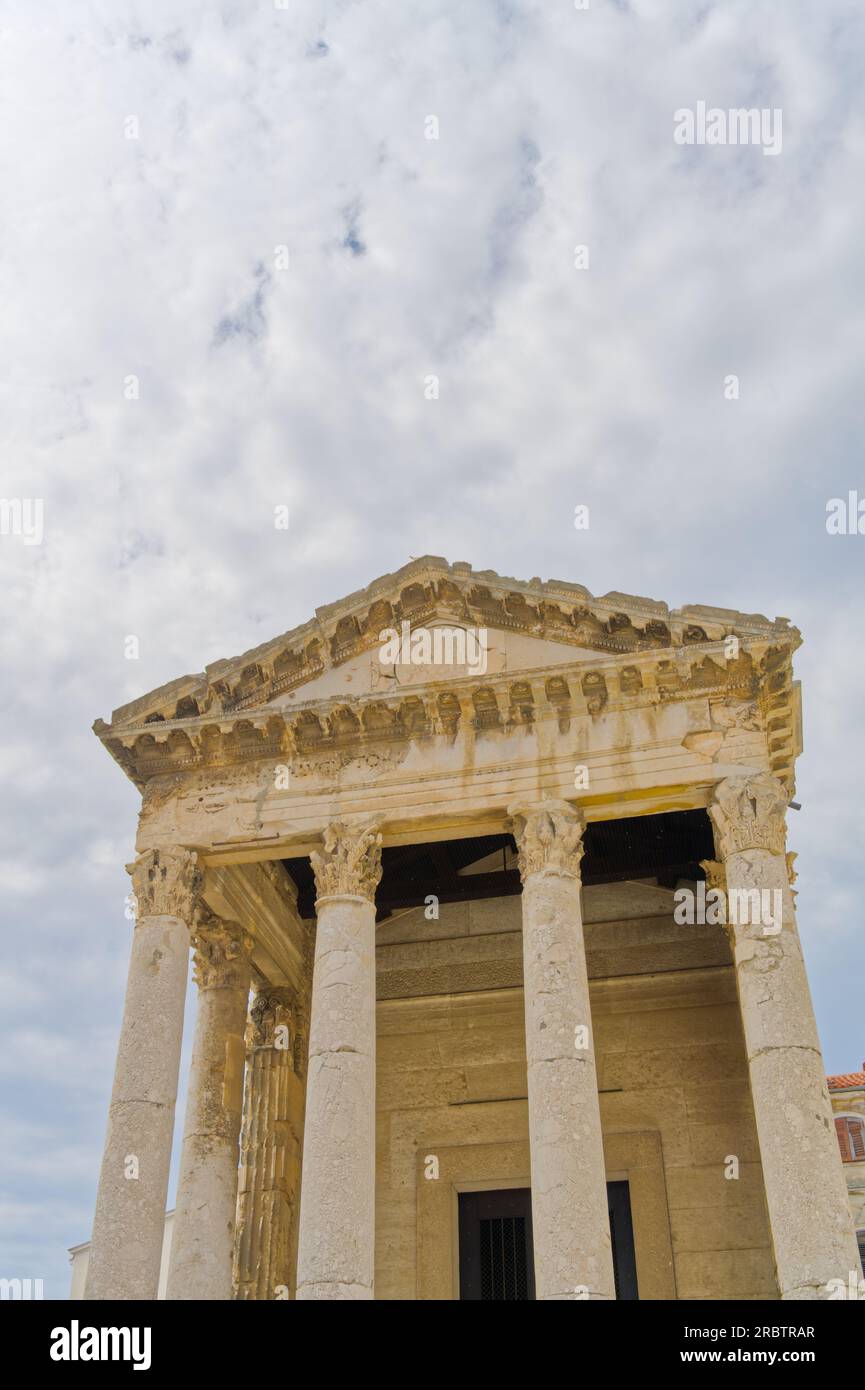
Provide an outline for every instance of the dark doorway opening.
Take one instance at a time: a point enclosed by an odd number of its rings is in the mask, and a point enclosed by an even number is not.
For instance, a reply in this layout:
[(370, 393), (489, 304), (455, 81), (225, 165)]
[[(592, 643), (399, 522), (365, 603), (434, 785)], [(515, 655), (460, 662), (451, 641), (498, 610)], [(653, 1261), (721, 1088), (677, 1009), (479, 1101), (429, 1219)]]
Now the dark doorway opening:
[[(516, 1189), (458, 1193), (460, 1301), (534, 1301), (535, 1295), (530, 1188)], [(638, 1295), (629, 1190), (627, 1180), (607, 1183), (608, 1202), (617, 1301), (638, 1300)]]
[(458, 1194), (459, 1215), (460, 1301), (529, 1301), (535, 1299), (530, 1188), (467, 1192)]
[(629, 1186), (628, 1181), (615, 1181), (607, 1184), (608, 1204), (616, 1296), (617, 1301), (634, 1301), (639, 1299), (637, 1280)]

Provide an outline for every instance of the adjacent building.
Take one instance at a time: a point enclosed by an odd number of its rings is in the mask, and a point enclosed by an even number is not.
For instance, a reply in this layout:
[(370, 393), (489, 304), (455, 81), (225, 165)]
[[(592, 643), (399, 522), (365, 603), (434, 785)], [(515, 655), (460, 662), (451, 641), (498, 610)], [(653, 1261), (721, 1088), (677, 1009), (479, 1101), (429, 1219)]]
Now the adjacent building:
[(865, 1274), (865, 1062), (862, 1071), (832, 1076), (827, 1078), (836, 1131), (847, 1185), (860, 1256)]

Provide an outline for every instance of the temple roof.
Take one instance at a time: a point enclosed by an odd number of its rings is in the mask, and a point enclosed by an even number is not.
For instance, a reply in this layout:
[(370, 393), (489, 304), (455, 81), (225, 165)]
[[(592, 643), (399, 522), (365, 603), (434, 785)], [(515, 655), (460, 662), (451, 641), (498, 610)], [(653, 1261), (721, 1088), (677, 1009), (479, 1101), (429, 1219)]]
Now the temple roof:
[[(705, 692), (752, 699), (760, 689), (775, 707), (777, 773), (790, 779), (798, 748), (797, 697), (790, 659), (801, 639), (789, 620), (699, 604), (673, 609), (659, 600), (613, 591), (597, 597), (582, 585), (563, 580), (519, 580), (426, 555), (336, 602), (319, 607), (309, 621), (235, 657), (214, 661), (200, 673), (182, 676), (113, 711), (110, 725), (98, 719), (93, 728), (138, 786), (154, 774), (193, 765), (232, 734), (251, 757), (257, 739), (261, 756), (285, 748), (281, 727), (293, 720), (294, 740), (347, 737), (354, 729), (373, 738), (435, 732), (459, 716), (460, 701), (480, 699), (479, 719), (495, 720), (496, 691), (510, 685), (510, 708), (530, 698), (531, 677), (557, 670), (552, 699), (570, 698), (569, 671), (578, 671), (584, 709), (595, 715), (608, 703), (612, 684), (629, 698), (639, 695), (649, 668), (653, 698), (670, 699)], [(477, 673), (407, 672), (383, 671), (377, 661), (383, 632), (446, 626), (495, 633), (489, 669)], [(739, 639), (731, 658), (730, 637)]]

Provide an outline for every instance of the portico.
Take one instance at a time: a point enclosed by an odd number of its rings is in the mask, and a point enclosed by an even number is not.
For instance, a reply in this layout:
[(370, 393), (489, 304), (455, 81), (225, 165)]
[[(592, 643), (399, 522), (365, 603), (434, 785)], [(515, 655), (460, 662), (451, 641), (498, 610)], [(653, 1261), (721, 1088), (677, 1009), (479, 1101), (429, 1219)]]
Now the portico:
[[(855, 1268), (858, 1257), (796, 925), (784, 826), (801, 741), (799, 691), (791, 670), (799, 635), (785, 620), (698, 607), (672, 611), (659, 602), (553, 581), (520, 582), (427, 557), (318, 612), (305, 626), (121, 708), (95, 731), (143, 794), (136, 858), (130, 869), (138, 911), (94, 1227), (87, 1298), (155, 1298), (167, 1191), (189, 949), (194, 951), (198, 1004), (168, 1288), (172, 1299), (460, 1298), (472, 1286), (471, 1246), (480, 1288), (519, 1289), (524, 1256), (539, 1300), (615, 1299), (631, 1259), (639, 1297), (825, 1297), (825, 1284)], [(673, 889), (705, 880), (731, 890), (781, 892), (782, 927), (679, 925), (673, 919)], [(392, 660), (380, 637), (404, 630), (470, 630), (486, 668)]]

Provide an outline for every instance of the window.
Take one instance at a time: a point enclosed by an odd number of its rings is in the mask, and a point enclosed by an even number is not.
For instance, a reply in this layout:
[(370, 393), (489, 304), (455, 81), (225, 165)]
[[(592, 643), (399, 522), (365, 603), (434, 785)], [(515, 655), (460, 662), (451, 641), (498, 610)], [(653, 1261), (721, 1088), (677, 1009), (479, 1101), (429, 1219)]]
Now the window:
[(843, 1162), (849, 1162), (865, 1160), (865, 1119), (859, 1116), (851, 1115), (844, 1115), (835, 1117), (835, 1126)]

